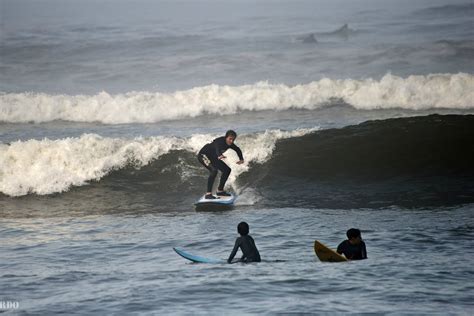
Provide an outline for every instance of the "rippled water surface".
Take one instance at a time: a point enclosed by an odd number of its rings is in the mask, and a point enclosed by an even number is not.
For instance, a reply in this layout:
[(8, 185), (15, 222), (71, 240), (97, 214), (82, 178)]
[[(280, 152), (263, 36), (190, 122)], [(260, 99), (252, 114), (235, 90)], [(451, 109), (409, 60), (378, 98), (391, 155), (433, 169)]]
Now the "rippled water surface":
[[(2, 260), (1, 271), (3, 298), (18, 301), (20, 314), (89, 313), (109, 314), (114, 313), (159, 314), (179, 313), (188, 314), (230, 314), (287, 313), (294, 312), (317, 313), (349, 312), (431, 314), (468, 314), (472, 313), (474, 288), (473, 249), (474, 225), (472, 205), (454, 208), (409, 210), (400, 208), (337, 210), (286, 208), (270, 209), (237, 208), (226, 212), (199, 212), (97, 215), (80, 217), (60, 216), (52, 218), (8, 218), (3, 220), (0, 231)], [(175, 254), (172, 248), (178, 246), (192, 253), (210, 257), (227, 258), (237, 237), (236, 224), (243, 220), (248, 222), (264, 262), (257, 264), (192, 264)], [(315, 257), (312, 246), (315, 238), (335, 248), (350, 227), (359, 227), (367, 245), (369, 260), (345, 263), (322, 263)]]

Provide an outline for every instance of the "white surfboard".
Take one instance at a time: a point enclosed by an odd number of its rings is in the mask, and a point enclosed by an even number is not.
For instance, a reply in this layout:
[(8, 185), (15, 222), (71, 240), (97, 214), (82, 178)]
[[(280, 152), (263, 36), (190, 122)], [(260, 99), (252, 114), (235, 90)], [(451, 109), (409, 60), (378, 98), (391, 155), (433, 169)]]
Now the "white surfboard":
[(204, 194), (195, 204), (196, 205), (232, 205), (236, 199), (236, 195), (231, 194), (230, 196), (218, 196), (218, 199), (206, 199)]
[(208, 258), (199, 256), (193, 255), (184, 251), (184, 250), (176, 248), (173, 248), (175, 252), (181, 256), (182, 257), (196, 263), (228, 263), (224, 260), (216, 259), (212, 258)]

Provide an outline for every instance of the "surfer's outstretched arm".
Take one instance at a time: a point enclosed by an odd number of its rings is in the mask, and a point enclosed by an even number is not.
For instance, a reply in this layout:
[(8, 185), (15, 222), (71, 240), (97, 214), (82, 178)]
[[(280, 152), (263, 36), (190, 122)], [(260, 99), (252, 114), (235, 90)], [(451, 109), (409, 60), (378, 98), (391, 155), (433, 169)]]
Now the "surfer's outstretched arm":
[(236, 152), (238, 156), (240, 161), (243, 161), (244, 160), (243, 155), (241, 149), (234, 143), (229, 147), (232, 149)]

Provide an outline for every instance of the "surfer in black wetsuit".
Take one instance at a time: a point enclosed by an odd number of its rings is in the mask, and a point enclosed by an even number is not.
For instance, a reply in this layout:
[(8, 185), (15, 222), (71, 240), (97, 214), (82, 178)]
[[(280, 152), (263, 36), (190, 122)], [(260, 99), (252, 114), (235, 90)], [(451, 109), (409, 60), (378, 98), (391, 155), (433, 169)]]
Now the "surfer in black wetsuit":
[(336, 251), (340, 254), (344, 254), (345, 257), (350, 260), (356, 260), (367, 259), (367, 255), (366, 246), (364, 242), (361, 238), (361, 233), (359, 229), (352, 228), (347, 231), (346, 235), (347, 235), (348, 239), (340, 243)]
[(249, 225), (245, 222), (240, 222), (237, 227), (238, 232), (241, 236), (236, 239), (234, 247), (227, 261), (229, 263), (231, 263), (237, 252), (240, 247), (243, 254), (239, 261), (248, 263), (249, 262), (260, 262), (261, 260), (259, 252), (252, 237), (248, 235), (249, 231)]
[(240, 159), (236, 164), (242, 164), (244, 160), (242, 152), (238, 146), (234, 144), (237, 135), (235, 131), (231, 130), (226, 132), (225, 136), (214, 139), (212, 143), (207, 144), (198, 152), (198, 159), (201, 164), (208, 169), (210, 173), (207, 185), (207, 191), (205, 197), (207, 199), (217, 199), (212, 193), (212, 189), (214, 181), (217, 175), (219, 169), (222, 173), (216, 195), (219, 196), (230, 196), (230, 194), (224, 191), (225, 184), (231, 172), (231, 168), (221, 160), (227, 158), (222, 154), (230, 148), (235, 151)]

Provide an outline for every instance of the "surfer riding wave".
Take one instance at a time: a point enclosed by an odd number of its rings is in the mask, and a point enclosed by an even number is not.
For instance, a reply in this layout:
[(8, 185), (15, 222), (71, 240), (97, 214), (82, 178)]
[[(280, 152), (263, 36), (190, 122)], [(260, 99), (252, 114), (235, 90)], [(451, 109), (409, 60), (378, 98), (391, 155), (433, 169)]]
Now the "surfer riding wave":
[(207, 199), (218, 199), (212, 193), (212, 188), (219, 169), (222, 173), (216, 194), (218, 196), (230, 196), (231, 194), (227, 193), (224, 189), (225, 184), (231, 172), (231, 168), (224, 162), (221, 160), (227, 158), (222, 154), (230, 148), (236, 152), (239, 158), (238, 164), (242, 164), (244, 160), (241, 149), (234, 143), (237, 136), (236, 132), (232, 130), (228, 130), (225, 135), (225, 136), (214, 139), (212, 143), (207, 144), (198, 152), (198, 161), (210, 172), (207, 184), (207, 191), (205, 197)]

